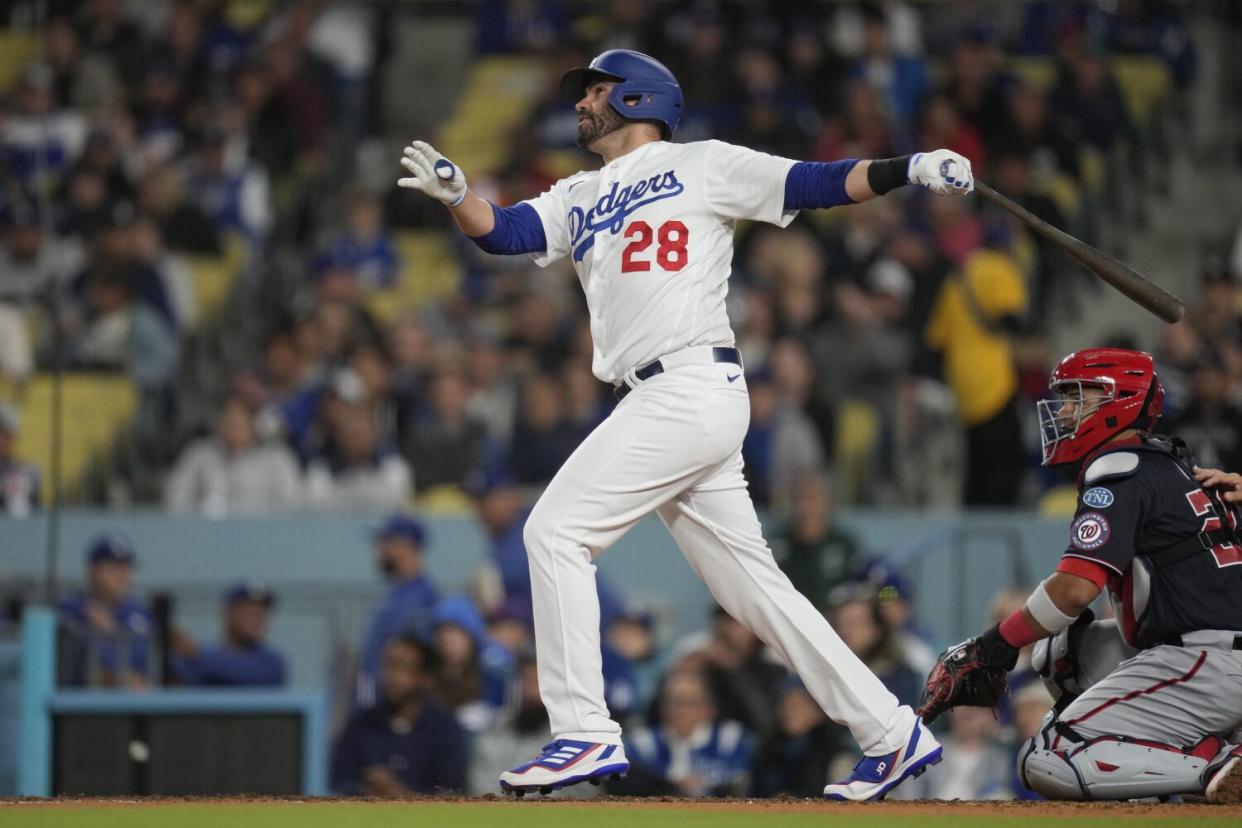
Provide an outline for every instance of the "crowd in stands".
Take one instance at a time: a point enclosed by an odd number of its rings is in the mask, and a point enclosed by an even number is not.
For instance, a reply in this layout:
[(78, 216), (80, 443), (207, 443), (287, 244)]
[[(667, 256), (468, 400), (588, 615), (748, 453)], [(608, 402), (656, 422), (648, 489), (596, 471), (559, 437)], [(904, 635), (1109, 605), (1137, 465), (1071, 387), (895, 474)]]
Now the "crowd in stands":
[[(423, 566), (432, 543), (418, 518), (395, 512), (378, 527), (373, 538), (376, 565), (390, 584), (352, 658), (351, 696), (333, 743), (331, 785), (338, 793), (384, 797), (441, 791), (492, 792), (497, 774), (551, 739), (547, 714), (539, 697), (529, 597), (476, 587), (468, 594), (443, 594)], [(830, 721), (802, 684), (749, 630), (717, 608), (703, 629), (663, 647), (653, 614), (638, 608), (611, 608), (602, 583), (605, 692), (611, 714), (624, 724), (632, 773), (605, 786), (609, 793), (630, 796), (817, 796), (828, 779), (849, 771), (857, 749), (845, 728)], [(220, 643), (197, 642), (174, 622), (162, 629), (151, 608), (132, 586), (139, 555), (124, 535), (96, 537), (86, 550), (84, 587), (60, 603), (59, 681), (65, 685), (144, 690), (154, 686), (279, 687), (286, 684), (285, 657), (267, 642), (267, 627), (278, 597), (260, 582), (239, 581), (222, 594)], [(790, 528), (801, 544), (782, 551), (782, 565), (822, 607), (845, 642), (903, 703), (916, 704), (932, 659), (931, 645), (911, 615), (912, 585), (882, 560), (864, 557), (852, 535), (832, 525), (826, 501), (819, 503)], [(946, 773), (931, 775), (902, 795), (935, 798), (1010, 798), (1026, 795), (1012, 776), (1013, 755), (1024, 736), (1034, 732), (1053, 700), (1028, 668), (1020, 668), (999, 719), (987, 710), (956, 710), (940, 728), (951, 749)], [(1024, 592), (998, 594), (991, 613), (998, 617), (1022, 602)]]
[[(47, 56), (25, 68), (0, 108), (0, 376), (15, 386), (48, 367), (124, 372), (141, 392), (134, 439), (159, 484), (144, 494), (177, 512), (218, 517), (310, 508), (393, 513), (375, 534), (376, 562), (391, 585), (358, 647), (349, 714), (334, 746), (333, 789), (379, 797), (437, 790), (493, 791), (496, 773), (547, 741), (547, 716), (538, 698), (522, 527), (533, 497), (616, 401), (591, 374), (591, 335), (573, 272), (483, 255), (453, 233), (443, 210), (396, 186), (398, 149), (386, 185), (369, 187), (352, 150), (365, 137), (391, 143), (379, 90), (395, 16), (422, 12), (396, 3), (338, 9), (295, 0), (244, 26), (213, 0), (187, 0), (136, 12), (117, 0), (52, 3)], [(747, 368), (753, 419), (742, 450), (752, 495), (778, 518), (771, 545), (785, 571), (903, 703), (915, 703), (934, 650), (911, 613), (911, 586), (832, 522), (835, 505), (1014, 505), (1059, 480), (1042, 474), (1025, 423), (1052, 367), (1045, 339), (1052, 312), (1077, 314), (1090, 284), (1054, 251), (979, 203), (905, 191), (855, 207), (800, 217), (788, 230), (740, 229), (729, 308)], [(1135, 54), (1158, 60), (1179, 89), (1195, 83), (1195, 47), (1178, 7), (1161, 2), (992, 4), (659, 2), (618, 2), (591, 13), (551, 0), (485, 0), (473, 5), (478, 55), (537, 55), (548, 65), (548, 89), (507, 142), (511, 155), (496, 176), (470, 176), (473, 187), (507, 204), (535, 195), (563, 174), (599, 163), (574, 147), (572, 110), (555, 92), (559, 70), (608, 47), (637, 47), (668, 60), (688, 100), (678, 140), (722, 139), (798, 159), (885, 158), (943, 145), (971, 157), (975, 171), (1037, 214), (1088, 239), (1098, 238), (1113, 185), (1109, 159), (1145, 128), (1126, 107), (1110, 59)], [(852, 741), (752, 634), (723, 612), (706, 619), (702, 633), (660, 648), (654, 621), (600, 580), (608, 704), (626, 728), (633, 774), (609, 789), (633, 795), (815, 795), (854, 764)], [(209, 647), (179, 633), (157, 643), (149, 610), (131, 593), (135, 551), (120, 537), (106, 537), (89, 547), (85, 590), (61, 607), (79, 645), (62, 653), (63, 682), (124, 687), (170, 684), (281, 685), (284, 661), (264, 643), (276, 596), (260, 585), (240, 582), (223, 596), (221, 644)], [(1188, 320), (1169, 329), (1157, 353), (1171, 427), (1186, 436), (1205, 464), (1242, 467), (1240, 240), (1232, 256), (1208, 267)], [(1028, 673), (1002, 715), (959, 710), (945, 720), (946, 766), (901, 793), (970, 798), (1020, 796), (1010, 759), (1052, 702)], [(484, 528), (499, 589), (444, 595), (422, 565), (430, 539), (406, 509), (417, 494), (456, 492)], [(463, 277), (443, 300), (379, 314), (375, 302), (423, 272), (397, 242), (407, 231), (443, 231)], [(199, 327), (190, 259), (241, 250), (245, 315)], [(15, 410), (0, 406), (0, 506), (15, 516), (39, 508), (41, 476), (12, 453), (20, 423)], [(1048, 68), (1047, 83), (1018, 69), (1014, 57)]]
[[(481, 254), (455, 234), (442, 210), (394, 185), (399, 169), (367, 176), (363, 144), (400, 145), (411, 137), (389, 134), (401, 104), (380, 93), (394, 18), (423, 12), (380, 5), (338, 8), (297, 0), (240, 23), (226, 2), (187, 0), (136, 10), (114, 0), (49, 4), (48, 54), (23, 68), (4, 104), (0, 132), (0, 336), (4, 375), (16, 383), (49, 366), (126, 372), (142, 393), (133, 435), (137, 459), (111, 472), (141, 478), (133, 497), (211, 516), (298, 508), (391, 509), (443, 488), (459, 491), (473, 472), (500, 472), (536, 491), (614, 404), (613, 395), (590, 375), (590, 335), (573, 274)], [(1040, 216), (1091, 241), (1116, 186), (1113, 161), (1151, 126), (1128, 108), (1113, 61), (1130, 56), (1154, 60), (1181, 91), (1196, 81), (1196, 49), (1179, 6), (1152, 0), (1105, 5), (1032, 2), (1005, 8), (921, 7), (901, 2), (752, 4), (703, 0), (609, 4), (602, 10), (549, 1), (487, 0), (460, 11), (475, 18), (477, 54), (539, 56), (548, 68), (546, 90), (506, 142), (510, 155), (495, 175), (471, 173), (474, 187), (506, 204), (536, 194), (561, 175), (599, 161), (574, 147), (574, 118), (551, 80), (600, 49), (627, 45), (666, 57), (688, 100), (677, 140), (718, 138), (801, 159), (886, 157), (942, 145), (966, 154), (982, 176)], [(729, 306), (748, 371), (754, 412), (744, 451), (751, 490), (761, 506), (787, 507), (800, 472), (830, 471), (845, 503), (947, 506), (1030, 503), (1053, 479), (1035, 474), (1028, 419), (1053, 358), (1045, 338), (1048, 319), (1078, 313), (1092, 284), (1045, 243), (982, 205), (905, 191), (866, 205), (800, 217), (788, 230), (741, 228)], [(1225, 369), (1224, 396), (1237, 397), (1238, 363), (1212, 330), (1235, 320), (1237, 256), (1216, 274), (1215, 319), (1194, 318), (1159, 357), (1175, 370), (1207, 348)], [(441, 231), (463, 271), (459, 287), (442, 298), (378, 313), (376, 302), (424, 276), (424, 262), (404, 259), (399, 235)], [(243, 249), (243, 317), (201, 326), (189, 259)], [(1210, 376), (1171, 397), (1170, 421), (1196, 422), (1214, 389)], [(928, 487), (920, 468), (944, 468), (941, 485)]]

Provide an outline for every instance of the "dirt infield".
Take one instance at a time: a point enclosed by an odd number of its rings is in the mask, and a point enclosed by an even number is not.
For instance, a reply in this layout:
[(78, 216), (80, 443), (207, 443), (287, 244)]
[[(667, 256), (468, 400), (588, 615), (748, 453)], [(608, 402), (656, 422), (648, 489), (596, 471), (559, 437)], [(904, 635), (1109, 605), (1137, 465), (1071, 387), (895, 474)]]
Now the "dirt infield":
[(1098, 817), (1115, 819), (1134, 817), (1157, 818), (1163, 815), (1183, 820), (1201, 817), (1217, 820), (1232, 819), (1242, 822), (1242, 805), (1221, 806), (1203, 803), (1051, 802), (1003, 802), (923, 801), (867, 803), (848, 803), (794, 798), (705, 800), (664, 797), (639, 799), (618, 797), (570, 798), (527, 797), (519, 801), (491, 794), (478, 797), (413, 797), (401, 800), (287, 797), (158, 797), (124, 798), (116, 797), (0, 798), (0, 808), (61, 809), (85, 809), (150, 808), (172, 806), (230, 806), (305, 805), (313, 807), (329, 805), (384, 806), (449, 805), (560, 809), (605, 807), (632, 810), (681, 810), (698, 813), (799, 814), (888, 816), (949, 815), (1034, 819), (1067, 820)]

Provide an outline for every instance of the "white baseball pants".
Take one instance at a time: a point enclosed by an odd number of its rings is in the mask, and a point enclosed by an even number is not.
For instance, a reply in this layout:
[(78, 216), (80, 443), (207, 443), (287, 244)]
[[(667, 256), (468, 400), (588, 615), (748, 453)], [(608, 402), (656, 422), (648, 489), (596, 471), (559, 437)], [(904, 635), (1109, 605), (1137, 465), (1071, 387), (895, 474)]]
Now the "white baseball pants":
[(724, 610), (752, 630), (792, 668), (831, 719), (848, 727), (865, 753), (877, 756), (903, 747), (916, 718), (841, 641), (821, 613), (795, 589), (774, 561), (747, 491), (740, 448), (751, 416), (748, 394), (738, 365), (706, 362), (674, 368), (640, 383), (573, 453), (546, 489), (526, 523), (524, 537), (530, 566), (539, 683), (554, 737), (602, 743), (620, 743), (622, 729), (610, 717), (604, 699), (594, 558), (610, 547), (644, 516), (656, 510), (688, 561)]

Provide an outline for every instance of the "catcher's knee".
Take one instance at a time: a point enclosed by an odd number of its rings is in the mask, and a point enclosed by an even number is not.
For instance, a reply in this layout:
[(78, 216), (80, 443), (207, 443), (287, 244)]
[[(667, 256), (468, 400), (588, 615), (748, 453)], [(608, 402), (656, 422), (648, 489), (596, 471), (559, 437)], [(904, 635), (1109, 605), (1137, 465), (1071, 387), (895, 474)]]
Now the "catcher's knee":
[(1025, 744), (1019, 754), (1017, 771), (1021, 782), (1029, 789), (1053, 800), (1114, 800), (1164, 796), (1197, 792), (1201, 789), (1200, 776), (1207, 759), (1172, 746), (1126, 740), (1119, 737), (1105, 736), (1086, 741), (1068, 742), (1064, 741), (1064, 725), (1059, 732), (1054, 721)]

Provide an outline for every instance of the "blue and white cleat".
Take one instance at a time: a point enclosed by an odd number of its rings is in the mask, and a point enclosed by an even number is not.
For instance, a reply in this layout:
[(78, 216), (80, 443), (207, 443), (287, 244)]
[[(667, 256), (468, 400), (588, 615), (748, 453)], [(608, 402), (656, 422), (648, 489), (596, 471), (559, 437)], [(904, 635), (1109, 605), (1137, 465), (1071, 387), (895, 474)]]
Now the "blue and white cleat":
[(882, 800), (888, 793), (906, 779), (919, 776), (932, 766), (940, 762), (942, 757), (942, 748), (920, 718), (916, 720), (916, 724), (906, 745), (903, 749), (881, 756), (865, 756), (856, 764), (850, 777), (841, 782), (827, 785), (824, 790), (824, 797), (829, 800), (872, 801)]
[(532, 761), (517, 766), (501, 774), (499, 781), (502, 791), (521, 797), (528, 792), (538, 791), (544, 794), (584, 781), (597, 785), (605, 779), (619, 779), (629, 771), (629, 764), (621, 745), (606, 744), (560, 739), (543, 746), (541, 755)]

